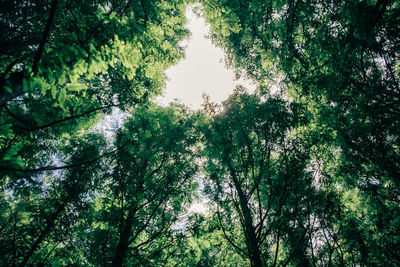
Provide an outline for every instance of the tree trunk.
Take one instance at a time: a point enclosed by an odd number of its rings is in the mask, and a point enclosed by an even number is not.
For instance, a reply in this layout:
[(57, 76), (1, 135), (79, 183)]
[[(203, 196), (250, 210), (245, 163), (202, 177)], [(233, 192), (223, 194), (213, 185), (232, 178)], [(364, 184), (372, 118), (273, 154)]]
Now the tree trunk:
[(230, 164), (228, 164), (230, 169), (235, 188), (238, 194), (240, 208), (242, 211), (245, 225), (243, 226), (244, 228), (247, 239), (247, 245), (249, 256), (250, 262), (252, 267), (263, 267), (262, 263), (261, 254), (259, 249), (258, 242), (253, 224), (253, 219), (249, 208), (247, 204), (247, 199), (236, 176), (236, 174), (234, 170)]
[(129, 245), (129, 239), (131, 235), (132, 231), (133, 219), (131, 212), (129, 212), (124, 226), (123, 229), (120, 234), (120, 239), (115, 252), (114, 258), (112, 262), (112, 267), (121, 267), (126, 256), (126, 253), (128, 249)]
[(51, 231), (51, 230), (55, 224), (55, 222), (61, 213), (64, 209), (68, 201), (64, 201), (51, 216), (48, 220), (46, 228), (43, 230), (32, 245), (28, 252), (25, 256), (23, 260), (20, 265), (21, 267), (26, 265), (34, 253), (41, 243), (47, 236)]
[[(258, 245), (258, 241), (256, 237), (255, 231), (253, 226), (253, 222), (249, 208), (248, 208), (246, 200), (242, 198), (238, 191), (238, 193), (240, 200), (240, 204), (245, 222), (245, 225), (246, 233), (248, 241), (248, 250), (251, 263), (251, 266), (256, 267), (261, 267), (262, 265), (261, 254)], [(242, 196), (244, 197), (243, 193)]]

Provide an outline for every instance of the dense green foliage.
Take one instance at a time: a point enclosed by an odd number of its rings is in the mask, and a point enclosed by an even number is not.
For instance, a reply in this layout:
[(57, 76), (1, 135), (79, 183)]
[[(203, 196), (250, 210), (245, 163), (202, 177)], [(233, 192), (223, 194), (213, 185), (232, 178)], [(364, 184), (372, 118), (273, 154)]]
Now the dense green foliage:
[[(269, 0), (203, 0), (198, 10), (211, 25), (211, 40), (226, 51), (228, 65), (257, 83), (258, 89), (252, 94), (239, 86), (223, 104), (213, 103), (206, 97), (202, 111), (194, 112), (176, 103), (163, 108), (150, 101), (160, 93), (165, 81), (164, 71), (182, 58), (184, 52), (179, 42), (188, 36), (184, 13), (190, 1), (138, 0), (73, 1), (69, 0), (4, 1), (1, 5), (0, 95), (0, 266), (7, 266), (314, 266), (400, 266), (400, 234), (400, 2), (391, 0), (350, 1), (294, 0), (281, 1)], [(209, 207), (205, 215), (190, 211), (191, 202), (196, 199)]]
[(306, 252), (313, 259), (307, 263), (297, 263), (293, 265), (337, 265), (396, 266), (400, 264), (398, 253), (400, 246), (399, 201), (400, 139), (400, 96), (399, 81), (400, 7), (398, 1), (203, 1), (204, 13), (213, 28), (212, 37), (215, 42), (223, 47), (228, 55), (228, 64), (260, 82), (260, 91), (268, 96), (271, 85), (279, 86), (280, 96), (297, 106), (294, 110), (305, 123), (296, 130), (307, 150), (309, 161), (308, 170), (315, 174), (315, 182), (320, 192), (328, 197), (330, 209), (325, 211), (316, 218), (317, 235), (323, 234), (324, 242), (314, 237), (319, 242)]
[[(312, 184), (311, 174), (306, 172), (306, 166), (308, 158), (307, 149), (297, 136), (290, 136), (291, 129), (296, 125), (290, 113), (290, 108), (285, 106), (282, 100), (270, 98), (264, 102), (257, 95), (249, 95), (238, 90), (224, 103), (224, 111), (212, 117), (212, 121), (206, 123), (205, 137), (207, 162), (205, 169), (210, 178), (210, 185), (207, 191), (213, 198), (217, 205), (217, 215), (225, 236), (229, 241), (245, 258), (249, 258), (253, 266), (273, 265), (292, 262), (301, 265), (308, 260), (306, 255), (301, 255), (306, 251), (308, 241), (306, 229), (310, 227), (310, 215), (314, 215), (313, 208), (317, 200)], [(282, 247), (286, 249), (284, 260), (277, 257)], [(292, 240), (293, 236), (303, 237), (298, 240)]]

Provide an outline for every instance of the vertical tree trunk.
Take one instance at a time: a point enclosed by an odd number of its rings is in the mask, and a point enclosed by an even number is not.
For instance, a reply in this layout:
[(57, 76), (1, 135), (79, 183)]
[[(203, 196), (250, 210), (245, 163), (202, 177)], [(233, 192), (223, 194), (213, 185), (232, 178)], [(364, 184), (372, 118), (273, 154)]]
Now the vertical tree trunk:
[(26, 265), (34, 253), (41, 243), (47, 236), (51, 231), (53, 227), (55, 224), (55, 222), (64, 209), (66, 205), (69, 202), (65, 201), (64, 201), (51, 216), (47, 221), (47, 225), (46, 227), (40, 234), (32, 245), (28, 252), (25, 256), (23, 260), (20, 265), (22, 267)]
[(248, 243), (248, 247), (249, 255), (251, 263), (251, 266), (256, 267), (261, 267), (262, 265), (261, 254), (259, 249), (258, 242), (253, 225), (253, 222), (249, 208), (248, 208), (246, 199), (244, 197), (243, 193), (241, 194), (238, 193), (240, 200), (240, 204), (245, 222), (246, 236), (247, 234)]
[(253, 224), (253, 219), (249, 208), (247, 204), (247, 199), (236, 176), (236, 174), (231, 164), (228, 164), (234, 184), (236, 190), (238, 194), (239, 200), (239, 204), (242, 211), (245, 225), (244, 226), (245, 232), (247, 239), (247, 247), (248, 249), (250, 262), (252, 267), (263, 267), (262, 263), (261, 254), (259, 249), (258, 242)]
[(127, 218), (125, 222), (125, 225), (122, 230), (120, 234), (120, 239), (116, 249), (114, 257), (112, 263), (112, 267), (118, 267), (122, 266), (124, 259), (125, 259), (129, 244), (129, 239), (131, 235), (133, 222), (133, 217), (130, 211)]
[(277, 261), (279, 250), (280, 234), (280, 226), (278, 229), (276, 240), (276, 248), (275, 252), (274, 261), (273, 267), (276, 267)]

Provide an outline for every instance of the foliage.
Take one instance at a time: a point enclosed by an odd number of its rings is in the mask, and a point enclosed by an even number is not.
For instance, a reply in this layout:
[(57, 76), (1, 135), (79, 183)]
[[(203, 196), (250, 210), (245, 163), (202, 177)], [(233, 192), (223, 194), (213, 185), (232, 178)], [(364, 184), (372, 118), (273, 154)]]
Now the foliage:
[[(109, 113), (113, 108), (128, 109), (159, 93), (164, 83), (164, 70), (182, 57), (183, 51), (178, 43), (187, 36), (187, 31), (184, 27), (185, 19), (183, 15), (185, 4), (182, 0), (169, 3), (162, 1), (85, 1), (81, 3), (70, 1), (20, 1), (16, 4), (10, 2), (3, 10), (4, 36), (1, 55), (0, 81), (1, 91), (0, 110), (1, 114), (0, 129), (0, 166), (7, 169), (7, 174), (15, 170), (49, 163), (44, 161), (31, 161), (37, 158), (45, 159), (52, 147), (46, 147), (48, 142), (52, 144), (67, 134), (82, 131), (86, 131), (96, 123), (100, 113)], [(37, 143), (46, 143), (46, 146), (37, 147)]]
[[(223, 47), (228, 55), (228, 64), (259, 82), (259, 89), (266, 95), (270, 95), (269, 88), (274, 84), (280, 88), (281, 96), (298, 105), (301, 116), (309, 123), (298, 130), (308, 143), (312, 167), (322, 191), (327, 196), (335, 195), (335, 208), (324, 215), (324, 225), (329, 226), (322, 235), (329, 237), (325, 243), (330, 255), (326, 264), (347, 265), (399, 265), (399, 260), (395, 252), (399, 247), (397, 222), (399, 211), (398, 177), (399, 163), (399, 77), (397, 73), (399, 36), (399, 4), (395, 1), (210, 1), (205, 0), (204, 13), (212, 28), (211, 36), (215, 43)], [(235, 30), (221, 31), (225, 21), (234, 17)], [(344, 196), (355, 192), (359, 200), (352, 209), (346, 208), (352, 200)], [(390, 238), (376, 233), (390, 233)]]
[[(314, 207), (318, 200), (318, 196), (315, 191), (310, 174), (306, 172), (308, 157), (307, 149), (297, 137), (290, 135), (296, 125), (289, 107), (282, 100), (271, 98), (262, 101), (258, 95), (250, 95), (240, 88), (237, 89), (224, 104), (221, 112), (211, 117), (210, 121), (205, 124), (204, 134), (206, 147), (204, 152), (208, 160), (205, 166), (206, 172), (209, 177), (209, 184), (206, 190), (217, 206), (217, 216), (225, 237), (238, 253), (250, 260), (251, 266), (272, 265), (280, 265), (285, 262), (303, 265), (311, 264), (306, 251), (308, 246), (313, 246), (309, 243), (306, 229), (311, 226), (310, 216), (316, 216)], [(277, 258), (279, 249), (285, 250), (284, 257)], [(296, 234), (300, 240), (291, 240)]]
[[(156, 263), (157, 255), (165, 247), (164, 240), (171, 234), (171, 230), (185, 204), (191, 201), (191, 193), (194, 189), (192, 178), (196, 171), (194, 148), (197, 141), (189, 114), (184, 107), (174, 106), (163, 108), (153, 105), (149, 107), (137, 108), (117, 136), (116, 146), (121, 147), (116, 154), (114, 166), (109, 181), (105, 186), (101, 197), (96, 204), (93, 232), (87, 239), (89, 244), (89, 256), (93, 265), (111, 265), (116, 266), (119, 260), (121, 264), (126, 256), (128, 265), (151, 265)], [(103, 253), (99, 254), (99, 243)]]
[[(112, 0), (90, 1), (52, 0), (23, 0), (2, 2), (0, 14), (1, 37), (0, 64), (0, 260), (1, 266), (85, 266), (398, 266), (400, 246), (400, 131), (399, 47), (400, 4), (392, 0), (355, 1), (289, 0), (282, 1), (202, 0), (198, 11), (211, 25), (210, 39), (227, 53), (227, 66), (257, 82), (258, 90), (250, 94), (241, 86), (221, 105), (211, 102), (206, 95), (203, 110), (194, 113), (179, 103), (160, 108), (150, 100), (160, 93), (165, 81), (164, 71), (184, 57), (181, 41), (188, 36), (184, 13), (190, 0)], [(198, 200), (207, 202), (208, 211), (202, 215), (190, 212), (190, 203), (197, 194)], [(115, 120), (111, 135), (106, 133), (106, 115)]]

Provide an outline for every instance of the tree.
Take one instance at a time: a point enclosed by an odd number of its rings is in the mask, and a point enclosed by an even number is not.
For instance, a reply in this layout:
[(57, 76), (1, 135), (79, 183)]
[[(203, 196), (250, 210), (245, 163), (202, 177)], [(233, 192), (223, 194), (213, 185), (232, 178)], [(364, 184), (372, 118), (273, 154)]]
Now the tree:
[[(399, 46), (400, 4), (393, 0), (352, 1), (290, 0), (284, 1), (202, 0), (203, 8), (198, 10), (211, 24), (210, 37), (227, 52), (227, 63), (237, 74), (252, 78), (259, 86), (253, 95), (239, 87), (221, 106), (206, 99), (203, 112), (193, 113), (177, 103), (163, 109), (149, 101), (160, 92), (165, 80), (164, 70), (183, 57), (180, 41), (186, 37), (184, 10), (190, 1), (128, 0), (75, 1), (67, 0), (23, 0), (3, 2), (0, 6), (0, 184), (0, 265), (7, 265), (184, 266), (242, 265), (261, 266), (400, 266), (400, 206), (400, 131)], [(183, 214), (191, 200), (196, 184), (199, 164), (205, 176), (205, 195), (210, 201), (210, 212), (205, 216)], [(111, 136), (103, 134), (104, 116), (122, 110), (126, 118)]]
[[(129, 109), (159, 93), (164, 83), (164, 70), (183, 56), (183, 51), (178, 43), (188, 35), (184, 25), (185, 19), (183, 15), (185, 5), (184, 1), (175, 1), (168, 4), (162, 1), (112, 1), (76, 3), (69, 1), (55, 1), (48, 2), (42, 1), (23, 1), (15, 5), (11, 4), (3, 9), (6, 38), (4, 38), (5, 50), (1, 53), (2, 63), (0, 84), (1, 88), (0, 169), (5, 169), (9, 175), (13, 170), (33, 167), (26, 163), (35, 158), (43, 158), (45, 147), (35, 147), (37, 143), (56, 141), (61, 135), (81, 130), (86, 130), (95, 124), (101, 113), (109, 113), (112, 108)], [(40, 35), (42, 41), (36, 50), (34, 41)], [(33, 166), (47, 163), (32, 161)], [(17, 47), (11, 44), (17, 40), (21, 41)], [(23, 155), (29, 146), (31, 154)], [(48, 17), (47, 21), (42, 20)]]
[[(311, 265), (307, 249), (309, 245), (306, 237), (307, 219), (314, 211), (312, 207), (317, 199), (312, 183), (311, 175), (305, 171), (308, 161), (307, 149), (297, 138), (290, 135), (295, 125), (293, 114), (287, 111), (288, 107), (282, 100), (271, 98), (262, 101), (258, 95), (246, 93), (242, 88), (238, 88), (224, 104), (221, 112), (212, 116), (205, 121), (203, 130), (205, 147), (204, 154), (207, 160), (205, 169), (210, 181), (207, 191), (215, 203), (219, 222), (224, 235), (231, 245), (242, 255), (250, 261), (251, 266), (279, 265), (286, 261), (302, 265)], [(287, 248), (286, 256), (277, 257), (282, 254), (281, 243)]]
[[(228, 55), (228, 63), (259, 82), (260, 90), (267, 94), (276, 77), (284, 77), (279, 86), (283, 95), (299, 105), (309, 124), (304, 133), (312, 146), (314, 166), (319, 166), (314, 171), (321, 176), (325, 193), (343, 196), (343, 191), (355, 192), (364, 201), (369, 203), (367, 208), (360, 206), (353, 210), (362, 211), (363, 224), (355, 219), (356, 215), (343, 207), (350, 201), (340, 196), (335, 208), (341, 215), (336, 216), (330, 231), (338, 233), (337, 237), (350, 246), (335, 255), (348, 255), (347, 260), (368, 265), (398, 265), (398, 258), (392, 249), (399, 247), (396, 223), (398, 219), (399, 157), (398, 143), (399, 137), (399, 77), (396, 65), (398, 60), (398, 35), (399, 5), (394, 1), (348, 1), (344, 2), (326, 1), (203, 1), (205, 15), (212, 27), (211, 36), (215, 42), (224, 48)], [(373, 228), (397, 237), (389, 240), (369, 233)], [(354, 225), (358, 225), (359, 234), (351, 234)], [(353, 254), (363, 255), (356, 259)], [(338, 234), (343, 230), (343, 235)]]
[[(86, 1), (81, 3), (70, 1), (7, 1), (1, 9), (2, 47), (0, 54), (0, 170), (2, 189), (1, 204), (5, 211), (1, 217), (3, 262), (12, 264), (34, 262), (68, 264), (84, 262), (85, 248), (66, 255), (58, 246), (76, 246), (77, 239), (73, 231), (84, 233), (90, 222), (80, 217), (90, 213), (95, 196), (91, 195), (82, 200), (82, 195), (97, 192), (97, 185), (90, 183), (92, 174), (103, 173), (99, 183), (103, 184), (107, 177), (103, 160), (112, 159), (119, 147), (102, 148), (99, 143), (96, 148), (104, 153), (96, 154), (85, 140), (87, 132), (103, 127), (99, 122), (103, 116), (116, 109), (130, 112), (136, 106), (146, 102), (161, 91), (165, 79), (164, 70), (183, 56), (183, 49), (178, 43), (189, 34), (185, 28), (185, 1)], [(74, 158), (77, 147), (67, 150), (65, 144), (88, 145), (81, 150), (89, 153)], [(70, 192), (69, 174), (75, 172), (73, 179), (83, 179), (72, 184), (83, 190)], [(36, 229), (27, 226), (29, 222), (34, 222), (41, 226)], [(65, 229), (73, 229), (70, 234)]]
[(243, 266), (247, 264), (247, 259), (243, 259), (228, 242), (224, 237), (221, 229), (219, 225), (218, 219), (215, 213), (206, 214), (190, 213), (186, 219), (185, 226), (181, 229), (177, 229), (175, 235), (174, 243), (165, 249), (164, 254), (164, 259), (161, 258), (158, 263), (162, 266), (196, 266), (200, 267), (209, 266)]
[(2, 226), (1, 248), (3, 257), (3, 264), (25, 266), (33, 257), (37, 263), (44, 261), (48, 245), (54, 249), (61, 243), (68, 232), (84, 213), (83, 209), (88, 205), (87, 196), (96, 189), (100, 182), (100, 170), (97, 166), (101, 164), (106, 164), (107, 158), (83, 165), (75, 165), (90, 156), (92, 157), (101, 154), (105, 149), (104, 139), (100, 136), (92, 134), (85, 137), (72, 139), (62, 150), (67, 159), (67, 164), (74, 166), (64, 171), (60, 171), (57, 176), (48, 172), (41, 176), (39, 181), (34, 182), (29, 186), (22, 184), (7, 189), (14, 193), (6, 198), (11, 204), (4, 210), (6, 221)]
[(165, 108), (151, 105), (146, 107), (138, 108), (133, 112), (131, 117), (117, 135), (116, 146), (126, 145), (117, 152), (111, 176), (103, 196), (101, 196), (98, 211), (99, 216), (92, 241), (100, 241), (100, 247), (105, 250), (105, 255), (98, 255), (99, 243), (93, 243), (93, 263), (116, 266), (121, 266), (124, 262), (135, 265), (147, 265), (157, 258), (152, 253), (163, 250), (162, 240), (167, 236), (174, 224), (180, 211), (184, 208), (184, 203), (190, 201), (193, 188), (193, 176), (196, 172), (197, 167), (195, 162), (196, 158), (194, 151), (197, 140), (189, 113), (181, 106), (172, 106)]

